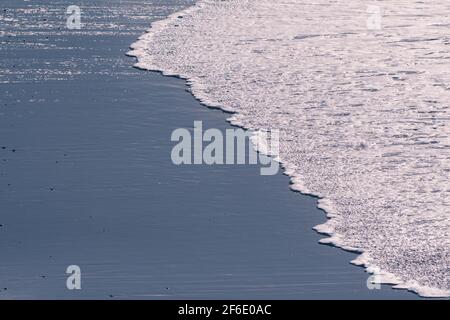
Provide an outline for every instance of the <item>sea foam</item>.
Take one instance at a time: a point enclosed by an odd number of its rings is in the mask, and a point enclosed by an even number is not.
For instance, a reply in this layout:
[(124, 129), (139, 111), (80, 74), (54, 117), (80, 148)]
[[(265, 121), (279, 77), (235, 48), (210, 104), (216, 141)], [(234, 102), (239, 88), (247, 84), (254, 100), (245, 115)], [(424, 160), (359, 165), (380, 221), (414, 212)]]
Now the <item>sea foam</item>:
[(328, 221), (315, 229), (331, 237), (320, 241), (360, 253), (354, 264), (366, 267), (368, 272), (376, 273), (382, 281), (427, 297), (450, 297), (450, 116), (449, 112), (450, 90), (450, 2), (442, 0), (414, 2), (403, 0), (380, 2), (381, 30), (368, 29), (367, 2), (360, 0), (339, 1), (321, 0), (310, 1), (236, 0), (221, 1), (204, 0), (185, 10), (153, 24), (151, 29), (134, 44), (130, 53), (138, 58), (137, 67), (179, 76), (188, 80), (194, 95), (205, 104), (233, 112), (230, 122), (249, 129), (280, 129), (280, 158), (283, 166), (292, 180), (292, 189), (320, 197), (319, 206), (328, 213)]

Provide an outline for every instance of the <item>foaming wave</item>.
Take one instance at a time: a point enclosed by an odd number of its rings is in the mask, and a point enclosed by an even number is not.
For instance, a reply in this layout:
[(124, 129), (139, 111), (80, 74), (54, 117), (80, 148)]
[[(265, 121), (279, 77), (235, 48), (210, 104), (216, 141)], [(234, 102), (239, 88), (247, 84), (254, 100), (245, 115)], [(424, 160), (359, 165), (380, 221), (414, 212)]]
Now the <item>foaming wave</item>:
[(328, 212), (328, 222), (314, 229), (331, 237), (320, 241), (362, 254), (353, 263), (379, 275), (382, 281), (427, 297), (450, 297), (450, 140), (449, 136), (450, 64), (448, 25), (445, 20), (450, 10), (450, 4), (443, 0), (412, 3), (404, 0), (382, 2), (382, 30), (367, 30), (367, 3), (361, 0), (341, 2), (326, 0), (310, 1), (236, 0), (222, 1), (206, 0), (153, 25), (151, 30), (134, 44), (130, 53), (138, 58), (137, 67), (179, 76), (188, 80), (194, 95), (202, 102), (234, 113), (229, 122), (250, 129), (271, 128), (280, 129), (280, 158), (287, 174), (292, 178), (292, 189), (319, 197), (319, 207)]

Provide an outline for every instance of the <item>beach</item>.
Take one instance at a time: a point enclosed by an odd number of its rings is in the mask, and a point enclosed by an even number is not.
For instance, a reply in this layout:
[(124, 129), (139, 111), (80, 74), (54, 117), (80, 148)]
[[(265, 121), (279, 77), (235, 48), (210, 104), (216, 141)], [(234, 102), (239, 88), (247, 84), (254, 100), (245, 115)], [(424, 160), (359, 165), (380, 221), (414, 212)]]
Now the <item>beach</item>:
[[(136, 59), (125, 55), (131, 44), (149, 28), (150, 23), (191, 5), (194, 1), (87, 1), (81, 5), (83, 27), (79, 30), (66, 30), (64, 13), (71, 1), (39, 1), (32, 4), (8, 0), (4, 4), (0, 54), (2, 95), (0, 99), (0, 299), (418, 299), (419, 295), (385, 285), (378, 290), (369, 290), (367, 286), (368, 272), (349, 263), (358, 255), (318, 243), (323, 237), (312, 228), (326, 222), (326, 213), (317, 207), (317, 198), (289, 190), (290, 178), (281, 172), (274, 176), (261, 176), (256, 165), (208, 166), (175, 166), (169, 158), (173, 145), (169, 138), (176, 128), (192, 128), (194, 121), (203, 121), (203, 127), (224, 130), (232, 126), (226, 121), (230, 114), (207, 108), (191, 94), (185, 80), (133, 68)], [(75, 264), (81, 268), (81, 290), (68, 290), (66, 268)]]

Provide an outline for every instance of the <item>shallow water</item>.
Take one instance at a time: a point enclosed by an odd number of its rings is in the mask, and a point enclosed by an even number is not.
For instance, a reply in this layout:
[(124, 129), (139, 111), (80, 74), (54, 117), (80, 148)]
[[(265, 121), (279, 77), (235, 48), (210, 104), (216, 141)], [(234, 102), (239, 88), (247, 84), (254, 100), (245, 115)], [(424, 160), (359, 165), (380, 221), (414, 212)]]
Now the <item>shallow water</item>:
[[(83, 0), (74, 2), (69, 0), (59, 0), (21, 1), (3, 0), (0, 12), (0, 83), (26, 83), (42, 81), (56, 81), (88, 79), (94, 75), (101, 75), (106, 78), (133, 75), (132, 71), (129, 67), (129, 60), (125, 55), (114, 55), (117, 44), (121, 45), (120, 40), (133, 38), (141, 33), (144, 28), (156, 19), (162, 19), (175, 10), (179, 10), (193, 2), (188, 0), (159, 0), (147, 1), (125, 0)], [(69, 16), (66, 9), (75, 4), (81, 9), (81, 29), (68, 29), (67, 20)]]
[(306, 2), (287, 0), (282, 2), (237, 0), (225, 1), (206, 0), (155, 25), (133, 47), (141, 68), (161, 71), (189, 79), (194, 95), (203, 102), (235, 113), (230, 119), (231, 123), (252, 129), (281, 129), (280, 158), (292, 180), (293, 189), (321, 197), (320, 206), (328, 212), (330, 220), (316, 229), (332, 237), (321, 241), (362, 253), (354, 263), (380, 275), (384, 281), (415, 291), (424, 296), (450, 296), (450, 209), (449, 202), (450, 147), (448, 103), (450, 99), (449, 23), (450, 5), (447, 1), (410, 2), (404, 1), (377, 2), (382, 12), (381, 29), (368, 28), (367, 2), (356, 0), (340, 2), (325, 0)]

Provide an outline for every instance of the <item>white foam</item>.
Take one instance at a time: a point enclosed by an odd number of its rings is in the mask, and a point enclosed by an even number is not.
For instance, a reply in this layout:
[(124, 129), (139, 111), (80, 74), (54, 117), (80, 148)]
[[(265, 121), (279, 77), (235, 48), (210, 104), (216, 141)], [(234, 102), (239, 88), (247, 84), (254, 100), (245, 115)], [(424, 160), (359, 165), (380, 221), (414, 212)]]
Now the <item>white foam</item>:
[(320, 241), (362, 254), (352, 263), (367, 267), (368, 272), (376, 272), (384, 282), (431, 297), (450, 297), (450, 133), (450, 67), (448, 22), (444, 13), (450, 10), (448, 2), (443, 0), (415, 3), (404, 0), (374, 3), (383, 6), (382, 30), (367, 30), (367, 2), (360, 0), (338, 2), (326, 0), (307, 1), (237, 0), (221, 1), (205, 0), (162, 21), (154, 23), (151, 30), (132, 46), (131, 54), (138, 58), (138, 67), (188, 79), (194, 95), (204, 103), (236, 113), (229, 120), (234, 124), (250, 129), (276, 128), (280, 130), (280, 158), (287, 174), (292, 178), (292, 189), (320, 197), (319, 206), (328, 213), (328, 221), (315, 229), (331, 237)]

